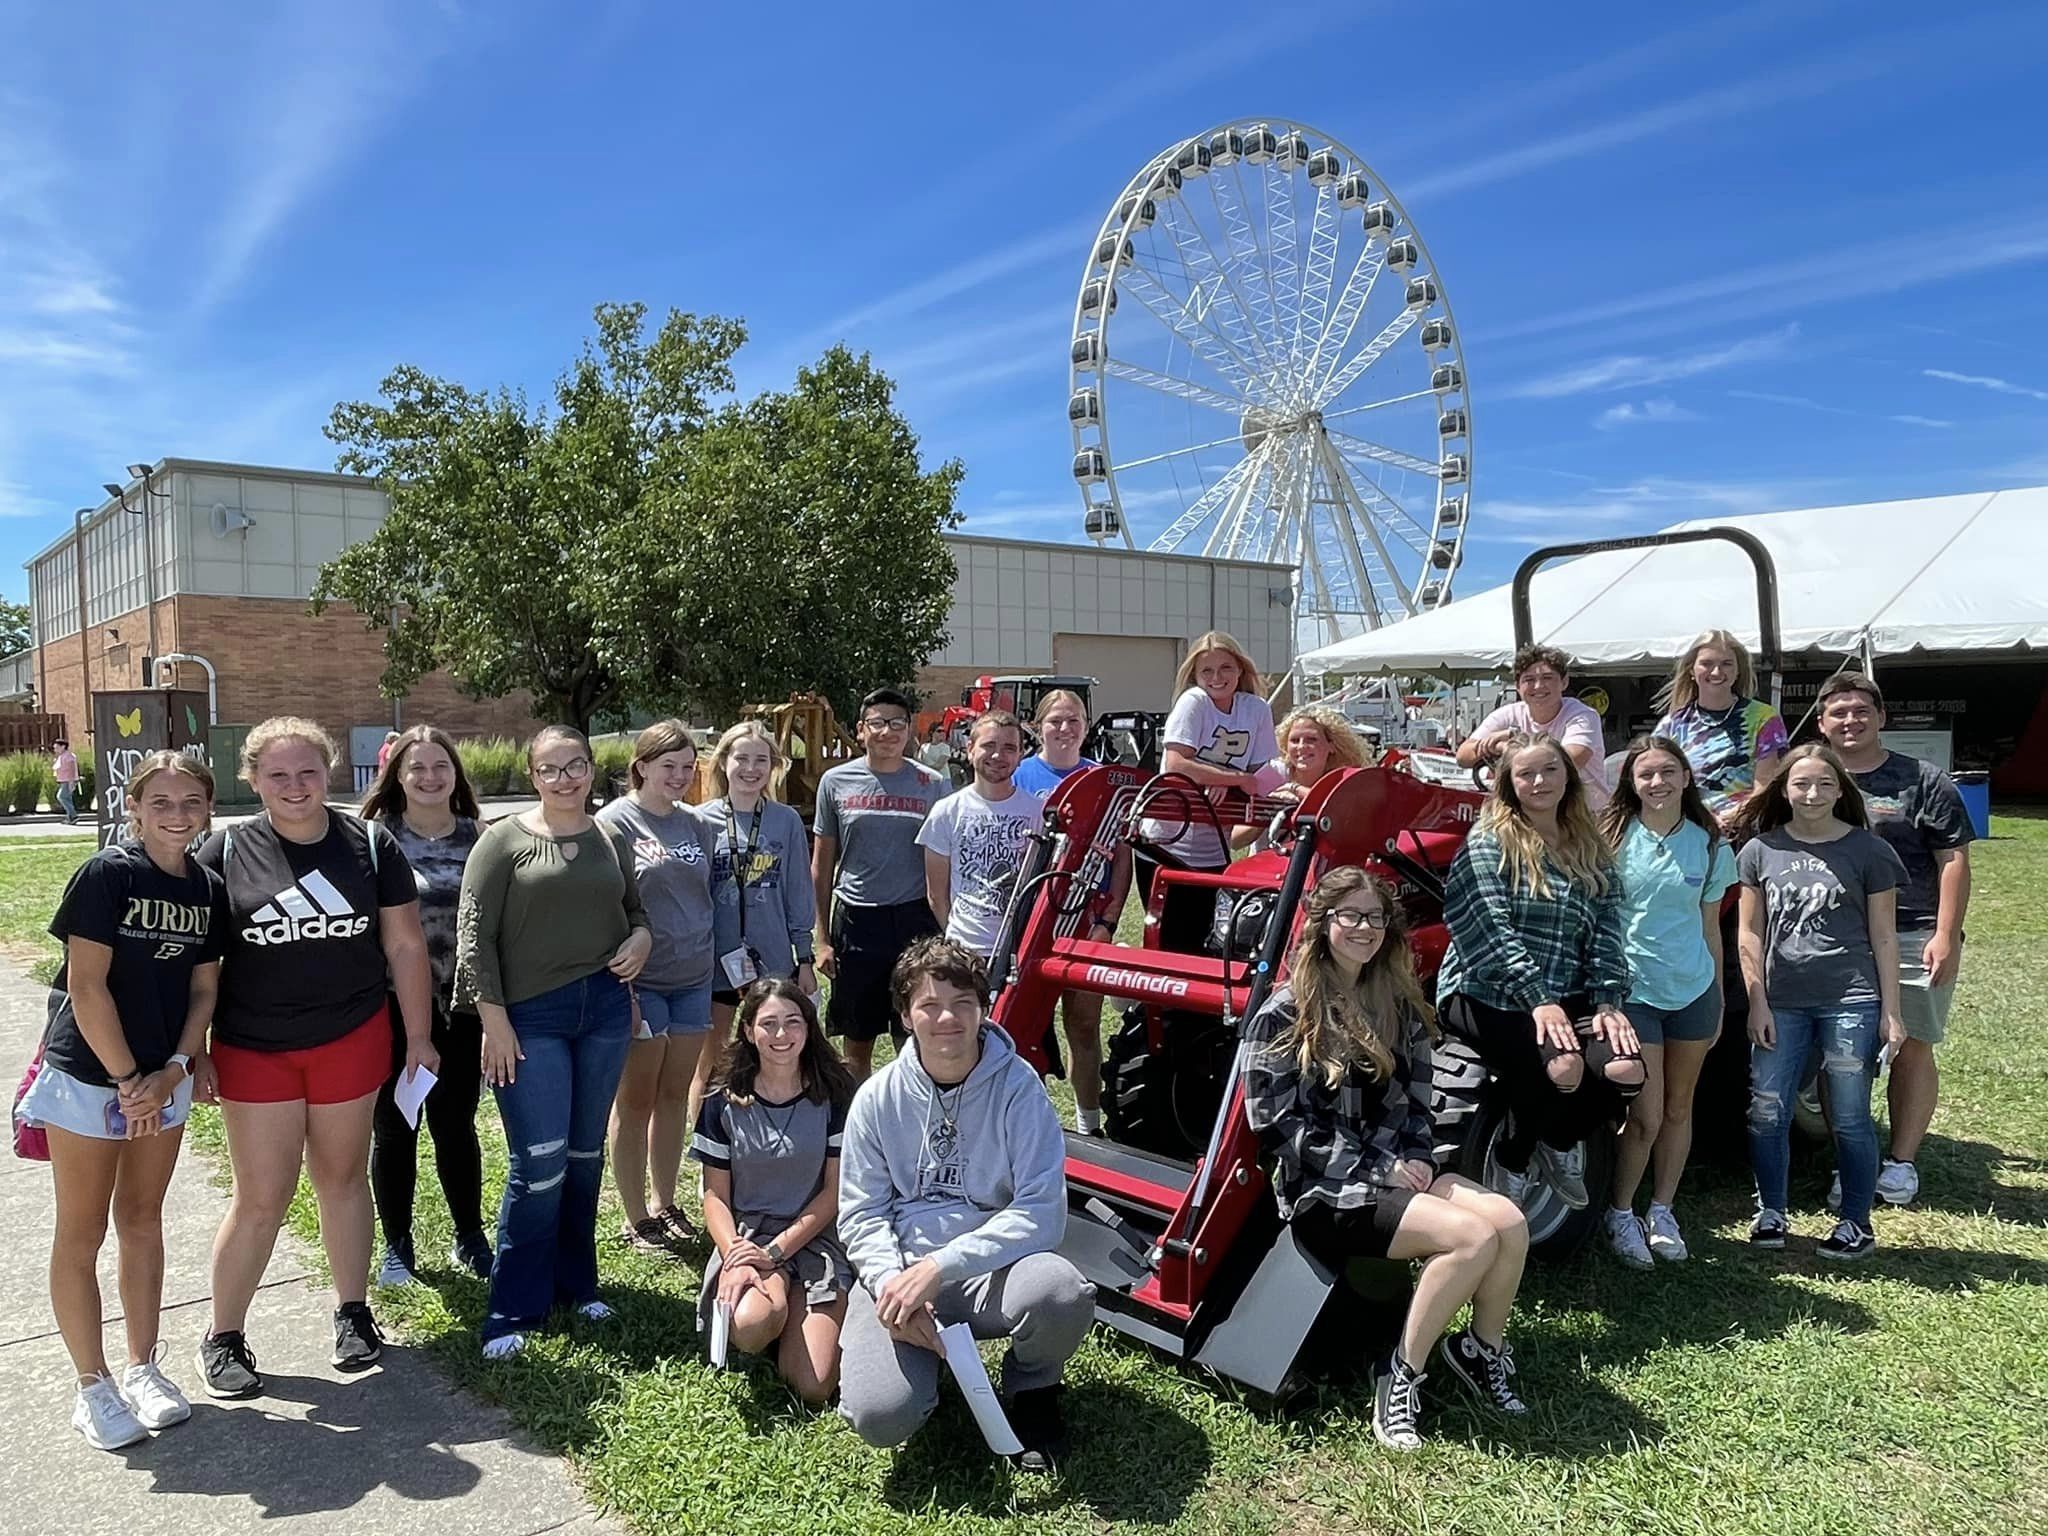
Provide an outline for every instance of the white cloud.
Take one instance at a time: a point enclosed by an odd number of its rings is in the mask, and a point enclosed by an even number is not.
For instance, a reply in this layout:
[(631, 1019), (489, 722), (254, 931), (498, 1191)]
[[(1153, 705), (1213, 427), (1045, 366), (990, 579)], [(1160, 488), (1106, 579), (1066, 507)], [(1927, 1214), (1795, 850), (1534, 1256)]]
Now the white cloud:
[(1922, 369), (1923, 375), (1930, 378), (2035, 400), (2048, 402), (2048, 391), (2012, 383), (2000, 377), (1967, 374), (1941, 369)]
[(1548, 399), (1609, 390), (1646, 387), (1785, 356), (1800, 335), (1797, 323), (1766, 333), (1747, 337), (1721, 346), (1659, 356), (1616, 354), (1500, 390), (1503, 397)]
[(1680, 406), (1668, 398), (1647, 399), (1639, 406), (1631, 402), (1623, 402), (1609, 408), (1596, 417), (1593, 424), (1598, 430), (1609, 430), (1630, 425), (1687, 422), (1701, 419), (1697, 413)]
[(1584, 495), (1553, 502), (1495, 498), (1475, 499), (1470, 537), (1480, 543), (1532, 546), (1585, 537), (1615, 536), (1658, 529), (1693, 518), (1748, 515), (1816, 504), (1829, 482), (1819, 480), (1720, 481), (1651, 476), (1618, 485), (1591, 487)]
[(1824, 403), (1807, 397), (1768, 392), (1732, 389), (1725, 391), (1728, 397), (1796, 408), (1818, 413), (1864, 420), (1878, 420), (1933, 429), (1950, 429), (1956, 424), (1952, 421), (1906, 413), (1898, 414), (1872, 413)]
[(1951, 429), (1956, 425), (1953, 421), (1938, 419), (1912, 414), (1895, 414), (1885, 419), (1896, 423), (1933, 429)]

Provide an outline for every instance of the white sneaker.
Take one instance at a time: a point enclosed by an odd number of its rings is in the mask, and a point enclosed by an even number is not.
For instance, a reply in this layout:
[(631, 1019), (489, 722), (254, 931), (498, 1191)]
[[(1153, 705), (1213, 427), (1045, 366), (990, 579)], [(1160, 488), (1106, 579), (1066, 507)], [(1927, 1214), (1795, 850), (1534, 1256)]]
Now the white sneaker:
[(1653, 1265), (1652, 1253), (1646, 1242), (1643, 1224), (1632, 1210), (1611, 1209), (1606, 1213), (1605, 1228), (1608, 1242), (1615, 1255), (1625, 1263), (1641, 1269), (1650, 1269)]
[(378, 1286), (387, 1288), (411, 1286), (417, 1283), (417, 1278), (401, 1256), (387, 1248), (373, 1282)]
[(501, 1361), (510, 1359), (522, 1353), (528, 1344), (524, 1334), (513, 1333), (503, 1335), (486, 1342), (482, 1348), (482, 1358), (487, 1361)]
[(1882, 1164), (1876, 1185), (1876, 1193), (1885, 1203), (1896, 1206), (1909, 1205), (1919, 1194), (1920, 1182), (1914, 1163), (1886, 1158)]
[(115, 1450), (147, 1440), (150, 1432), (137, 1418), (107, 1375), (99, 1375), (78, 1387), (71, 1422), (91, 1447), (102, 1450)]
[(613, 1308), (601, 1300), (592, 1300), (578, 1306), (576, 1310), (578, 1315), (587, 1321), (602, 1322), (612, 1319), (616, 1314)]
[(1685, 1262), (1689, 1257), (1689, 1251), (1673, 1213), (1669, 1207), (1653, 1203), (1649, 1208), (1646, 1224), (1648, 1248), (1656, 1258), (1669, 1262)]
[(160, 1430), (185, 1421), (191, 1416), (191, 1405), (186, 1396), (163, 1374), (157, 1362), (163, 1352), (160, 1346), (150, 1360), (127, 1367), (119, 1383), (119, 1394), (131, 1409), (139, 1422), (149, 1430)]
[(1826, 1200), (1826, 1208), (1832, 1212), (1839, 1212), (1843, 1201), (1843, 1188), (1841, 1174), (1837, 1171), (1833, 1176)]

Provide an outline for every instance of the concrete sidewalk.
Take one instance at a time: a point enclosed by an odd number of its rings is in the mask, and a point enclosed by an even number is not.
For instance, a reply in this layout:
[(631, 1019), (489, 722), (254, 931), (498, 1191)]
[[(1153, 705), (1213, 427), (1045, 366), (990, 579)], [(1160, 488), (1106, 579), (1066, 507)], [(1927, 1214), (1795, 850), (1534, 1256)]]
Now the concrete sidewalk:
[[(542, 1532), (622, 1536), (623, 1527), (590, 1511), (561, 1460), (520, 1440), (501, 1414), (445, 1383), (419, 1353), (388, 1344), (378, 1368), (347, 1377), (329, 1367), (331, 1300), (296, 1241), (283, 1234), (247, 1323), (269, 1395), (238, 1403), (216, 1403), (200, 1390), (194, 1353), (208, 1322), (210, 1246), (227, 1198), (209, 1182), (210, 1160), (187, 1147), (166, 1202), (165, 1369), (194, 1401), (193, 1419), (122, 1452), (95, 1452), (69, 1425), (74, 1377), (48, 1305), (47, 1273), (52, 1207), (49, 1169), (6, 1155), (0, 1170), (0, 1421), (6, 1424), (7, 1455), (0, 1457), (0, 1529), (23, 1536), (130, 1536), (138, 1530), (204, 1533), (306, 1531), (434, 1536), (538, 1536)], [(11, 969), (0, 970), (0, 1061), (9, 1097), (41, 1031), (46, 991)], [(108, 1356), (118, 1366), (122, 1346), (111, 1234), (101, 1264)]]

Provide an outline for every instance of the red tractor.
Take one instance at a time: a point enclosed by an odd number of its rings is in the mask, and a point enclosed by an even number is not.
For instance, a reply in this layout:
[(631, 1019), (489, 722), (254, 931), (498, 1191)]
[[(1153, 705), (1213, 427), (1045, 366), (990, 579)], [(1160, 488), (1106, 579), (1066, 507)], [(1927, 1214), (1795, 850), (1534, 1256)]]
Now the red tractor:
[[(1115, 764), (1072, 775), (1055, 792), (1020, 873), (1010, 926), (991, 963), (999, 985), (992, 1016), (1040, 1070), (1054, 1070), (1053, 1012), (1061, 992), (1074, 988), (1132, 1002), (1104, 1064), (1109, 1138), (1068, 1137), (1069, 1222), (1062, 1251), (1096, 1284), (1101, 1318), (1128, 1334), (1266, 1391), (1277, 1390), (1338, 1280), (1297, 1247), (1278, 1217), (1256, 1136), (1244, 1120), (1236, 1033), (1281, 976), (1304, 894), (1328, 867), (1363, 863), (1392, 882), (1410, 908), (1422, 971), (1432, 975), (1448, 941), (1441, 920), (1442, 875), (1483, 803), (1476, 789), (1425, 782), (1394, 756), (1380, 766), (1328, 774), (1299, 801), (1213, 799), (1181, 775), (1149, 778)], [(1154, 887), (1142, 948), (1097, 944), (1082, 938), (1107, 863), (1144, 822), (1271, 826), (1275, 846), (1213, 873), (1163, 869)], [(1160, 914), (1172, 899), (1209, 902), (1218, 915), (1208, 953), (1181, 953), (1159, 948)], [(1396, 1309), (1331, 1308), (1332, 1315), (1399, 1317)]]

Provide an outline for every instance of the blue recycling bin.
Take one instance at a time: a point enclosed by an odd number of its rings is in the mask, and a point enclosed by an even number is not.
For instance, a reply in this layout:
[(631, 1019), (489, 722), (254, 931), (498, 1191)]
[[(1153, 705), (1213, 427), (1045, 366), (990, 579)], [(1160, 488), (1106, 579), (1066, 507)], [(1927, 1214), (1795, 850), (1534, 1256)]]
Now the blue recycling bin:
[(1953, 778), (1977, 839), (1984, 839), (1990, 837), (1990, 792), (1987, 773), (1980, 771), (1955, 772)]

